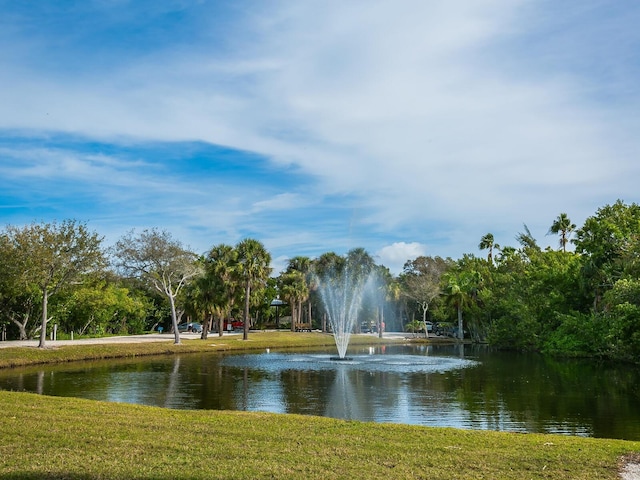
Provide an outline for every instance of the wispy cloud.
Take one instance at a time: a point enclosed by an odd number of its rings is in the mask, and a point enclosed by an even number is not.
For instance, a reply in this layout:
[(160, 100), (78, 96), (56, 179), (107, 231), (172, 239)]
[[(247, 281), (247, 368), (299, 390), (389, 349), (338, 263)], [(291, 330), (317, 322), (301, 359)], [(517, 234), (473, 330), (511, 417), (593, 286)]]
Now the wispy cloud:
[[(572, 8), (547, 2), (480, 0), (453, 2), (408, 0), (404, 2), (234, 2), (234, 6), (173, 2), (169, 3), (87, 2), (64, 15), (52, 1), (33, 12), (8, 8), (0, 37), (0, 129), (23, 140), (34, 136), (68, 134), (100, 145), (94, 149), (75, 144), (53, 148), (41, 139), (29, 147), (4, 146), (0, 156), (0, 173), (22, 179), (44, 177), (67, 187), (74, 182), (93, 186), (94, 210), (110, 216), (119, 208), (122, 225), (162, 220), (192, 238), (202, 235), (214, 240), (259, 234), (283, 256), (348, 248), (356, 240), (388, 259), (425, 252), (448, 257), (476, 251), (480, 236), (492, 230), (500, 244), (510, 244), (524, 221), (543, 243), (549, 225), (560, 211), (567, 211), (577, 224), (601, 205), (618, 199), (638, 200), (634, 179), (638, 177), (638, 63), (634, 60), (640, 41), (634, 21), (640, 19), (640, 8), (633, 3), (590, 0)], [(177, 153), (158, 162), (151, 157), (170, 145), (192, 145), (197, 142), (226, 146), (238, 155)], [(234, 165), (242, 158), (242, 175), (232, 175), (224, 166)], [(138, 148), (150, 144), (165, 145), (154, 150)]]

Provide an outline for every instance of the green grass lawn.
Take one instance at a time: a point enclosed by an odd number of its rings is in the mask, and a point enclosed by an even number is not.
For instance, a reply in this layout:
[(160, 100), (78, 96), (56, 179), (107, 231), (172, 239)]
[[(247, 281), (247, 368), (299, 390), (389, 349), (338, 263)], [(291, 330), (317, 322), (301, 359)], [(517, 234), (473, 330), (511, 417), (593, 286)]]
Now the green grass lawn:
[[(84, 360), (92, 360), (114, 358), (130, 358), (142, 356), (240, 350), (248, 351), (269, 348), (278, 348), (283, 349), (296, 348), (328, 347), (336, 350), (333, 336), (320, 333), (295, 333), (283, 331), (275, 332), (252, 332), (246, 342), (238, 335), (220, 337), (212, 334), (207, 340), (193, 339), (183, 339), (179, 345), (174, 344), (173, 335), (166, 335), (167, 341), (144, 343), (85, 344), (57, 346), (55, 342), (47, 342), (47, 348), (41, 349), (34, 347), (18, 347), (0, 348), (0, 368), (7, 368), (48, 363), (57, 363)], [(381, 339), (368, 335), (353, 335), (351, 339), (350, 345), (370, 345), (396, 343), (400, 340)]]
[(620, 456), (640, 449), (640, 443), (550, 435), (503, 433), (342, 421), (325, 418), (261, 413), (175, 410), (68, 398), (47, 397), (24, 393), (0, 392), (0, 478), (67, 479), (199, 479), (369, 479), (616, 479)]
[[(624, 455), (640, 451), (640, 442), (533, 434), (521, 434), (344, 421), (327, 418), (263, 413), (177, 410), (12, 392), (0, 392), (0, 478), (17, 479), (293, 479), (539, 479), (616, 479), (620, 460)], [(231, 338), (222, 342), (215, 336), (207, 341), (185, 341), (179, 347), (171, 344), (97, 345), (62, 347), (43, 352), (33, 348), (0, 349), (1, 361), (11, 363), (3, 350), (12, 350), (13, 364), (23, 364), (16, 359), (24, 355), (27, 363), (50, 361), (60, 362), (83, 358), (102, 358), (183, 351), (201, 351), (208, 348), (245, 349), (248, 343)], [(253, 348), (299, 347), (298, 343), (316, 342), (312, 334), (255, 334), (250, 341)]]

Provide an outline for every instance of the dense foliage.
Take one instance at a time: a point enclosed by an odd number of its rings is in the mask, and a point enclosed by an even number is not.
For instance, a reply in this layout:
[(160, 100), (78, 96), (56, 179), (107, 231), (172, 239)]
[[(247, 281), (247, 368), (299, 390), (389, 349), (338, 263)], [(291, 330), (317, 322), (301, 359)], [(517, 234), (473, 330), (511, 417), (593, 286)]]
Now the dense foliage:
[[(246, 336), (250, 328), (328, 329), (327, 316), (319, 295), (318, 280), (329, 267), (348, 260), (376, 277), (355, 322), (355, 331), (405, 330), (416, 335), (432, 332), (487, 343), (502, 348), (635, 361), (640, 357), (640, 206), (619, 201), (601, 208), (578, 229), (564, 212), (550, 223), (549, 234), (558, 235), (558, 250), (540, 248), (527, 227), (515, 236), (517, 246), (497, 245), (491, 232), (479, 239), (479, 250), (488, 252), (486, 258), (469, 253), (457, 260), (423, 256), (407, 261), (401, 274), (395, 277), (383, 266), (378, 266), (364, 249), (356, 248), (342, 256), (330, 251), (316, 258), (293, 257), (280, 275), (270, 278), (270, 254), (258, 240), (244, 239), (235, 246), (220, 244), (201, 257), (189, 251), (165, 232), (153, 230), (124, 236), (111, 251), (103, 248), (99, 237), (73, 221), (56, 224), (34, 224), (21, 228), (8, 226), (0, 235), (0, 326), (9, 338), (33, 338), (52, 321), (62, 335), (141, 333), (161, 326), (170, 331), (181, 321), (201, 322), (205, 327), (202, 335), (241, 325)], [(111, 267), (102, 260), (111, 258)]]

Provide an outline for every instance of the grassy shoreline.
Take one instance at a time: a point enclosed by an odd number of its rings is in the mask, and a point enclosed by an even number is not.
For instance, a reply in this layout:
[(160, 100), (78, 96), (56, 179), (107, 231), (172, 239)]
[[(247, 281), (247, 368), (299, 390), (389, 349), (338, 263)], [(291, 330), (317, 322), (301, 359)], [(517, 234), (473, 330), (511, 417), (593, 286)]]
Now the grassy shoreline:
[[(515, 478), (574, 479), (616, 479), (623, 456), (640, 452), (640, 442), (550, 435), (480, 431), (347, 421), (318, 417), (252, 412), (189, 411), (0, 391), (0, 477), (12, 479), (139, 479), (191, 478), (248, 479), (267, 478), (316, 480), (351, 478), (384, 479), (511, 479)], [(167, 354), (333, 345), (333, 338), (325, 334), (254, 334), (245, 342), (235, 337), (186, 340), (177, 346), (173, 342), (125, 344), (74, 345), (43, 350), (25, 347), (0, 349), (0, 365), (5, 367), (67, 361)], [(382, 342), (374, 337), (354, 337), (355, 343), (374, 344)]]
[(24, 393), (0, 392), (0, 407), (4, 413), (0, 418), (0, 474), (1, 478), (54, 479), (178, 479), (182, 478), (251, 479), (265, 478), (318, 480), (350, 478), (383, 479), (531, 479), (617, 479), (621, 456), (640, 450), (640, 443), (565, 436), (478, 431), (345, 421), (326, 418), (251, 412), (186, 411), (67, 398), (47, 397)]
[[(99, 343), (91, 344), (78, 342), (78, 345), (58, 345), (50, 341), (45, 349), (21, 346), (0, 348), (0, 369), (42, 364), (117, 358), (131, 358), (154, 355), (168, 355), (209, 352), (240, 351), (251, 351), (272, 348), (286, 349), (291, 348), (335, 347), (333, 336), (319, 333), (263, 332), (250, 333), (249, 339), (245, 341), (239, 336), (225, 336), (221, 337), (212, 335), (206, 340), (194, 339), (182, 339), (179, 345), (174, 344), (173, 337), (168, 335), (166, 341), (130, 343)], [(372, 336), (355, 336), (351, 338), (350, 345), (377, 345), (401, 342), (405, 339), (382, 339)]]

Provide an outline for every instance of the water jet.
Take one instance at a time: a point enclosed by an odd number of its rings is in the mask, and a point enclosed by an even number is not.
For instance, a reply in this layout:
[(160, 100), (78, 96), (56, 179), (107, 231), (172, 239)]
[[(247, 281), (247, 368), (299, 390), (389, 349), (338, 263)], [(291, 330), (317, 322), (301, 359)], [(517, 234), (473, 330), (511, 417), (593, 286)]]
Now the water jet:
[(338, 351), (338, 357), (331, 357), (331, 360), (344, 360), (351, 335), (355, 327), (365, 294), (368, 289), (373, 287), (375, 276), (371, 265), (353, 260), (350, 253), (346, 259), (341, 257), (335, 257), (320, 269), (316, 269), (315, 275), (319, 293), (325, 309)]

